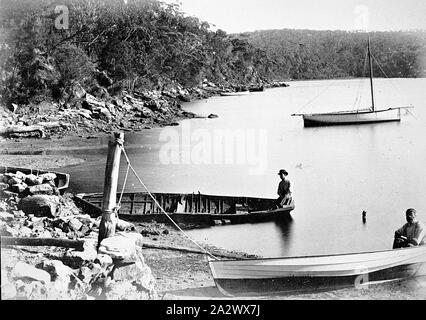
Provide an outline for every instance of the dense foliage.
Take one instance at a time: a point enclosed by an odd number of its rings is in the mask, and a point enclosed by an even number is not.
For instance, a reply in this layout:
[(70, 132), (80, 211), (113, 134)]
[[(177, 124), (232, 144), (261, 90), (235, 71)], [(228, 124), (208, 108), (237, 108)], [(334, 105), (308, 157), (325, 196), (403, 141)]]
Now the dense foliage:
[[(265, 50), (269, 60), (274, 62), (273, 67), (269, 69), (269, 76), (274, 76), (279, 78), (308, 79), (322, 79), (344, 77), (360, 77), (365, 76), (365, 65), (368, 36), (364, 33), (355, 32), (333, 31), (287, 30), (289, 29), (279, 30), (258, 31), (239, 35), (255, 46)], [(426, 32), (416, 31), (418, 32), (370, 32), (371, 44), (371, 50), (374, 57), (373, 70), (374, 74), (383, 77), (421, 77), (426, 75)]]
[[(263, 31), (238, 35), (230, 35), (221, 30), (212, 30), (209, 24), (194, 17), (186, 16), (177, 5), (164, 3), (156, 0), (1, 0), (0, 90), (4, 101), (19, 103), (38, 101), (50, 97), (56, 99), (66, 96), (76, 82), (86, 88), (98, 85), (97, 76), (102, 73), (112, 80), (107, 86), (109, 90), (148, 88), (160, 89), (172, 83), (178, 83), (186, 87), (198, 85), (205, 79), (218, 84), (247, 84), (264, 80), (301, 79), (362, 76), (365, 50), (365, 34), (342, 32), (330, 32), (289, 30)], [(425, 56), (425, 33), (400, 33), (376, 33), (372, 35), (375, 56), (389, 76), (404, 77), (423, 76)], [(58, 29), (55, 24), (61, 12), (55, 11), (57, 5), (68, 7), (69, 25), (67, 29)]]

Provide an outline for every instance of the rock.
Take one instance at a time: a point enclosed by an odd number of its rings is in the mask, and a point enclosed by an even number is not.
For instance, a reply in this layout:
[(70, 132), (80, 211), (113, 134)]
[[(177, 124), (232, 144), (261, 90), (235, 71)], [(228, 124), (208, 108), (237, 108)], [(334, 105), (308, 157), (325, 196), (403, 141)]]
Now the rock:
[(22, 210), (27, 214), (33, 214), (38, 217), (42, 216), (53, 217), (58, 216), (60, 212), (60, 197), (53, 195), (32, 195), (34, 196), (29, 196), (21, 199), (18, 204), (18, 209)]
[(1, 300), (6, 300), (15, 298), (17, 294), (17, 289), (16, 291), (15, 285), (9, 282), (4, 283), (2, 280), (1, 287)]
[(116, 228), (117, 230), (122, 231), (131, 231), (135, 230), (135, 226), (131, 223), (120, 219), (117, 219)]
[(35, 185), (28, 187), (27, 190), (28, 194), (33, 195), (38, 195), (42, 194), (47, 195), (56, 195), (59, 193), (58, 192), (54, 186), (53, 188), (50, 184), (44, 183), (43, 184)]
[(97, 263), (103, 267), (109, 266), (109, 265), (113, 264), (113, 260), (112, 259), (109, 255), (105, 254), (98, 254), (94, 262)]
[(135, 245), (141, 247), (143, 247), (143, 237), (140, 233), (134, 232), (117, 232), (116, 235), (122, 236), (130, 239), (135, 242)]
[(6, 221), (10, 221), (14, 220), (14, 215), (6, 212), (0, 212), (0, 220)]
[(74, 218), (79, 220), (82, 223), (90, 227), (95, 223), (95, 219), (91, 218), (90, 215), (86, 214), (82, 215), (78, 215), (74, 216)]
[(81, 221), (75, 218), (73, 218), (69, 220), (68, 225), (70, 229), (74, 231), (78, 231), (82, 228), (83, 224)]
[(99, 253), (110, 255), (112, 259), (132, 261), (136, 255), (136, 247), (135, 242), (133, 239), (119, 235), (115, 235), (115, 236), (104, 239), (101, 243), (98, 250)]
[(41, 264), (41, 268), (50, 274), (53, 284), (54, 288), (60, 291), (67, 291), (69, 287), (71, 281), (71, 277), (73, 274), (73, 270), (67, 266), (64, 265), (61, 261), (57, 260), (44, 260)]
[(82, 99), (86, 94), (86, 92), (82, 86), (78, 83), (77, 83), (73, 85), (71, 89), (71, 98), (74, 99)]
[(2, 231), (2, 235), (5, 236), (18, 237), (19, 233), (20, 232), (16, 229), (6, 225)]
[(66, 252), (63, 258), (63, 262), (67, 265), (73, 268), (77, 268), (81, 267), (85, 263), (93, 262), (96, 258), (98, 253), (96, 249), (97, 243), (97, 239), (88, 238), (90, 239), (85, 239), (83, 246), (83, 251), (78, 251), (74, 250)]
[(78, 111), (78, 114), (88, 119), (91, 119), (92, 117), (92, 111), (86, 109), (82, 109)]
[(91, 266), (85, 266), (81, 267), (78, 276), (78, 278), (84, 282), (84, 283), (88, 284), (98, 275), (102, 272), (102, 270), (101, 266), (95, 263), (93, 263), (89, 265)]
[(105, 103), (104, 102), (99, 100), (95, 97), (87, 93), (86, 92), (85, 99), (82, 104), (83, 108), (93, 111), (94, 108), (100, 107), (104, 107), (105, 105)]
[(43, 183), (43, 177), (38, 176), (31, 174), (26, 176), (25, 183), (30, 186), (39, 185)]
[(44, 238), (52, 238), (52, 237), (51, 233), (47, 230), (44, 230), (39, 236), (39, 237)]
[(31, 237), (33, 231), (29, 228), (24, 226), (19, 229), (19, 237)]
[(43, 183), (46, 182), (53, 181), (57, 178), (56, 174), (52, 173), (44, 173), (46, 174), (41, 174), (40, 177), (43, 178)]
[(30, 236), (34, 237), (38, 237), (42, 238), (45, 230), (44, 230), (43, 226), (35, 226), (37, 227), (33, 227), (32, 231), (32, 235)]
[(12, 210), (14, 217), (18, 218), (25, 217), (25, 213), (21, 210), (14, 210), (13, 212)]
[(27, 187), (27, 185), (26, 184), (22, 182), (23, 183), (15, 184), (11, 185), (10, 190), (13, 192), (17, 193), (21, 193), (25, 191)]
[(20, 299), (43, 300), (47, 300), (48, 298), (47, 289), (45, 285), (41, 282), (39, 281), (34, 281), (27, 283), (23, 281), (19, 280), (16, 282), (17, 294), (17, 298)]
[(0, 182), (0, 190), (5, 190), (9, 187), (8, 183), (6, 183)]
[(96, 78), (99, 84), (104, 87), (108, 87), (112, 85), (113, 84), (113, 80), (109, 77), (105, 71), (100, 72), (100, 71), (96, 73)]
[(99, 114), (99, 118), (104, 121), (109, 122), (112, 120), (112, 115), (110, 111), (106, 108), (102, 107), (102, 108), (97, 109), (97, 111)]
[(34, 266), (21, 262), (17, 262), (11, 272), (11, 276), (15, 279), (28, 279), (41, 282), (42, 283), (46, 284), (50, 283), (51, 279), (51, 277), (49, 273), (43, 270), (34, 267)]
[(14, 284), (10, 283), (5, 270), (6, 269), (2, 269), (1, 276), (1, 300), (13, 299), (16, 296), (17, 292)]
[(143, 295), (139, 294), (136, 287), (129, 281), (124, 282), (112, 283), (108, 288), (105, 295), (107, 300), (145, 300), (149, 299), (147, 294)]

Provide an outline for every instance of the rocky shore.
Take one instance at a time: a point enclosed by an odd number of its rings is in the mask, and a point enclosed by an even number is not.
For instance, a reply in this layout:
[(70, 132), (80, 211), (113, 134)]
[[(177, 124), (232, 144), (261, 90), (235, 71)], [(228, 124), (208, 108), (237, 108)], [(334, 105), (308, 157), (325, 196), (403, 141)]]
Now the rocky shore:
[[(208, 98), (225, 91), (229, 92), (246, 90), (251, 89), (247, 86), (241, 85), (237, 86), (233, 85), (220, 86), (206, 80), (201, 86), (190, 88), (184, 88), (178, 84), (172, 83), (159, 90), (132, 91), (132, 92), (122, 91), (113, 95), (104, 87), (97, 85), (88, 92), (77, 83), (72, 88), (67, 96), (59, 101), (43, 101), (37, 104), (21, 105), (13, 104), (8, 108), (0, 105), (0, 137), (7, 138), (15, 138), (30, 137), (50, 139), (68, 137), (92, 138), (115, 131), (135, 132), (156, 127), (171, 126), (178, 125), (177, 121), (188, 118), (201, 117), (183, 110), (181, 104), (195, 100)], [(269, 82), (265, 81), (252, 87), (253, 91), (262, 91), (266, 88), (289, 86), (283, 82)], [(207, 117), (216, 119), (217, 115), (211, 115)]]
[[(166, 292), (173, 290), (182, 290), (194, 287), (212, 286), (212, 281), (204, 254), (179, 232), (171, 227), (153, 222), (134, 224), (118, 219), (116, 236), (105, 239), (100, 243), (97, 242), (101, 217), (91, 217), (75, 204), (71, 194), (60, 195), (54, 182), (55, 174), (49, 173), (41, 175), (25, 174), (19, 172), (0, 174), (0, 234), (2, 238), (1, 249), (1, 299), (68, 300), (117, 300), (126, 299), (147, 300), (163, 298)], [(225, 254), (224, 250), (209, 248), (215, 254)], [(225, 253), (241, 257), (248, 256), (240, 253)]]

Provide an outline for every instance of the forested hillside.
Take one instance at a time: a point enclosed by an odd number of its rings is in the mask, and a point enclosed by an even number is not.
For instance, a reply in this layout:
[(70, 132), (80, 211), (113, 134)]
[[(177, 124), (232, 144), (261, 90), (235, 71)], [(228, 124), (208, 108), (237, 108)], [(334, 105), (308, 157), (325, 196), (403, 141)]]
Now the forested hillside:
[[(274, 62), (268, 65), (268, 76), (283, 79), (289, 78), (298, 79), (322, 79), (342, 77), (363, 77), (368, 37), (366, 33), (337, 31), (286, 30), (270, 30), (245, 33), (240, 36), (256, 47), (265, 50), (268, 60)], [(372, 53), (375, 58), (373, 66), (374, 74), (384, 77), (383, 71), (388, 77), (423, 77), (426, 73), (426, 32), (370, 32)]]
[[(106, 88), (111, 95), (125, 89), (129, 92), (139, 89), (154, 89), (161, 90), (166, 86), (174, 83), (186, 88), (199, 86), (205, 79), (218, 85), (245, 85), (271, 80), (302, 79), (317, 79), (341, 77), (358, 77), (363, 75), (366, 40), (366, 34), (335, 31), (277, 30), (231, 35), (221, 30), (213, 30), (207, 22), (185, 15), (177, 5), (166, 4), (156, 0), (1, 0), (0, 92), (3, 102), (23, 104), (42, 101), (47, 97), (58, 100), (68, 97), (70, 88), (77, 83), (90, 92), (99, 91), (98, 86)], [(387, 32), (372, 34), (373, 53), (389, 77), (415, 77), (424, 76), (425, 64), (425, 32)], [(69, 24), (67, 28), (58, 28), (56, 24), (59, 14), (55, 9), (58, 4), (68, 8)]]

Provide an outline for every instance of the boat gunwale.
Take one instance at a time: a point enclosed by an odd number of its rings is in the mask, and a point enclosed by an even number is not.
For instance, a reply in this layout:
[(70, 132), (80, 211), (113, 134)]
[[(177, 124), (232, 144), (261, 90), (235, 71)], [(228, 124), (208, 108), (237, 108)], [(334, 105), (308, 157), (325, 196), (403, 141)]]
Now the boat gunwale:
[(422, 249), (426, 250), (426, 245), (422, 246), (412, 247), (406, 248), (392, 249), (382, 250), (363, 252), (353, 253), (355, 252), (348, 253), (326, 254), (319, 255), (301, 256), (279, 257), (268, 257), (253, 259), (254, 258), (243, 259), (245, 258), (237, 259), (229, 259), (223, 260), (225, 259), (215, 260), (208, 256), (209, 263), (222, 262), (232, 262), (245, 261), (243, 262), (252, 261), (260, 261), (264, 260), (268, 261), (273, 260), (284, 260), (308, 258), (316, 258), (333, 257), (340, 256), (357, 255), (361, 255), (378, 253), (393, 252), (397, 252), (403, 250), (417, 250)]
[(408, 109), (413, 107), (392, 107), (392, 108), (376, 110), (374, 112), (371, 108), (369, 109), (355, 110), (341, 111), (320, 113), (300, 114), (292, 114), (292, 116), (303, 116), (301, 117), (310, 116), (314, 116), (327, 115), (325, 116), (331, 115), (329, 116), (338, 115), (344, 115), (371, 114), (389, 111), (393, 110)]
[(35, 169), (22, 167), (6, 166), (0, 166), (0, 173), (6, 174), (9, 169), (23, 172), (24, 174), (24, 171), (30, 171), (30, 174), (34, 173), (38, 173), (35, 175), (50, 173), (54, 173), (57, 177), (58, 180), (62, 180), (64, 181), (64, 185), (56, 188), (61, 191), (65, 191), (69, 186), (70, 178), (70, 174), (65, 173), (46, 169)]
[[(278, 214), (283, 212), (288, 213), (295, 209), (295, 203), (293, 199), (291, 199), (291, 202), (283, 207), (275, 210), (261, 210), (244, 213), (225, 214), (225, 213), (220, 214), (204, 213), (213, 217), (220, 217), (221, 219), (232, 218), (245, 217), (249, 215), (255, 215)], [(271, 198), (261, 198), (241, 196), (222, 196), (218, 195), (196, 194), (194, 192), (194, 196), (198, 196), (200, 195), (209, 197), (228, 198), (241, 198), (259, 200), (275, 201), (277, 199)], [(104, 193), (79, 193), (75, 195), (75, 196), (95, 206), (95, 204), (84, 198), (86, 197), (97, 196), (102, 196)], [(161, 193), (153, 192), (152, 195), (161, 194), (171, 196), (175, 196), (192, 195), (192, 193)], [(143, 194), (148, 195), (148, 192), (126, 192), (122, 195), (126, 195)], [(188, 214), (193, 215), (194, 213), (188, 212), (171, 212), (167, 214)], [(134, 214), (126, 214), (130, 216), (134, 216)], [(195, 213), (197, 215), (202, 213)], [(128, 202), (132, 204), (132, 201)]]

